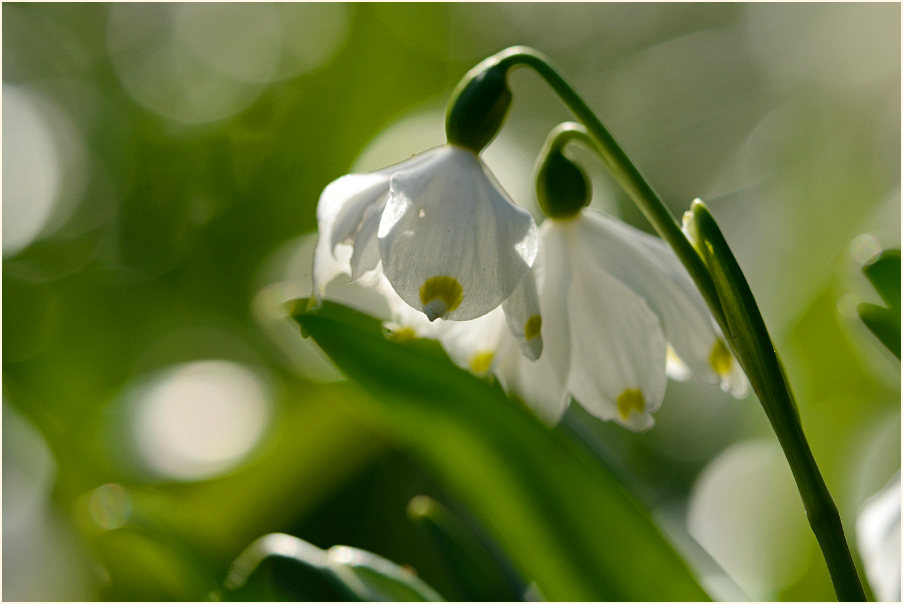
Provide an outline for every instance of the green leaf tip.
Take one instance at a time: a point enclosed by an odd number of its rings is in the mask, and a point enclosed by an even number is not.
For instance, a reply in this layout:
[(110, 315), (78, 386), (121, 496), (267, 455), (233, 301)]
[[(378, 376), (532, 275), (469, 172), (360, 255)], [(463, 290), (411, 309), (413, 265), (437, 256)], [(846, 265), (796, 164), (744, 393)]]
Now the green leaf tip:
[(901, 255), (899, 249), (886, 249), (862, 265), (862, 271), (888, 307), (884, 307), (866, 302), (860, 303), (857, 307), (858, 314), (863, 323), (899, 361), (901, 348)]
[(901, 293), (901, 249), (885, 249), (863, 265), (862, 270), (884, 301), (892, 308), (900, 309)]

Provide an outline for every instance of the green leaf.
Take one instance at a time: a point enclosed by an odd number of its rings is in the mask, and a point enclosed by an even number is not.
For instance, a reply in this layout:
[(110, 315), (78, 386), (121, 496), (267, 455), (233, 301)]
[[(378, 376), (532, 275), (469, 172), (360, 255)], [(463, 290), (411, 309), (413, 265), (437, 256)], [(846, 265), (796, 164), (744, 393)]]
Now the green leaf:
[(346, 546), (336, 546), (324, 551), (301, 539), (283, 534), (269, 534), (255, 541), (234, 562), (225, 583), (229, 600), (251, 600), (270, 599), (316, 601), (443, 601), (440, 595), (411, 571), (370, 552)]
[(863, 302), (858, 305), (857, 310), (862, 321), (882, 343), (887, 348), (899, 359), (901, 347), (901, 308), (900, 304), (901, 292), (901, 257), (899, 249), (890, 249), (882, 252), (863, 266), (862, 270), (889, 308)]
[(703, 202), (698, 199), (693, 201), (685, 223), (697, 250), (710, 274), (723, 311), (729, 342), (760, 401), (786, 456), (805, 507), (810, 524), (822, 550), (839, 600), (863, 601), (865, 597), (850, 550), (845, 538), (839, 513), (815, 461), (802, 429), (798, 408), (782, 363), (768, 333), (765, 323), (748, 283), (716, 221)]
[(857, 311), (862, 321), (890, 352), (900, 359), (901, 342), (901, 319), (899, 311), (895, 311), (890, 309), (869, 303), (860, 303), (857, 307)]
[(492, 549), (460, 519), (434, 499), (423, 495), (411, 499), (407, 510), (409, 518), (429, 535), (451, 570), (457, 592), (454, 597), (460, 601), (515, 601), (522, 600), (526, 591), (526, 586), (510, 567), (510, 563), (502, 558)]
[(387, 341), (378, 320), (329, 301), (317, 312), (307, 312), (305, 300), (296, 306), (295, 318), (347, 375), (366, 388), (372, 397), (361, 397), (367, 412), (383, 422), (433, 469), (437, 477), (469, 508), (526, 578), (535, 581), (543, 595), (551, 600), (698, 600), (709, 599), (690, 571), (644, 510), (623, 488), (616, 478), (561, 432), (546, 429), (534, 416), (508, 399), (500, 389), (457, 368), (434, 341), (415, 340), (407, 343)]
[(863, 272), (887, 304), (893, 309), (899, 309), (901, 298), (901, 251), (897, 249), (889, 249), (883, 251), (862, 267)]

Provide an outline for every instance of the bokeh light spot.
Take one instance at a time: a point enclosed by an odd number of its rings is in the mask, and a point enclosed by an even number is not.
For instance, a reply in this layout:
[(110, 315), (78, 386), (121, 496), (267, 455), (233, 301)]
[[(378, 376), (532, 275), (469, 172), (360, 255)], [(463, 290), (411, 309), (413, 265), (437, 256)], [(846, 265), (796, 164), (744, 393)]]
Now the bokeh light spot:
[(190, 3), (177, 5), (174, 14), (174, 30), (178, 43), (203, 65), (224, 76), (241, 82), (266, 82), (274, 73), (282, 42), (282, 29), (276, 9), (270, 4), (248, 4)]
[(729, 447), (705, 468), (693, 488), (688, 513), (688, 528), (691, 534), (733, 578), (752, 600), (773, 600), (782, 588), (790, 584), (805, 570), (809, 555), (808, 527), (799, 507), (799, 498), (791, 475), (778, 445), (770, 441), (747, 441)]
[(185, 480), (195, 480), (212, 477), (229, 469), (249, 453), (262, 436), (270, 414), (270, 396), (265, 382), (253, 371), (241, 365), (225, 361), (200, 361), (182, 365), (162, 373), (139, 393), (133, 418), (136, 440), (141, 455), (150, 468), (165, 476)]
[(112, 530), (123, 526), (129, 518), (131, 513), (131, 503), (129, 495), (125, 488), (118, 484), (110, 483), (97, 488), (92, 492), (89, 503), (89, 510), (92, 518), (97, 525), (106, 530)]
[(293, 76), (312, 71), (325, 63), (343, 47), (346, 41), (350, 27), (347, 6), (341, 3), (281, 3), (276, 5), (279, 12), (279, 17), (285, 29), (284, 46), (281, 68), (277, 75), (281, 77)]
[(262, 4), (201, 3), (197, 4), (126, 4), (111, 7), (107, 33), (107, 47), (117, 75), (125, 88), (138, 103), (156, 113), (183, 123), (205, 123), (226, 118), (248, 107), (269, 83), (300, 75), (318, 68), (340, 50), (347, 38), (349, 23), (346, 6), (326, 4)]
[(59, 195), (62, 176), (62, 158), (55, 141), (51, 124), (39, 110), (31, 94), (15, 86), (3, 83), (3, 193), (2, 248), (4, 257), (14, 254), (34, 240), (45, 225), (52, 213)]
[(860, 264), (864, 264), (878, 254), (881, 250), (881, 245), (877, 238), (867, 232), (856, 237), (851, 244), (850, 250), (854, 260)]
[(111, 6), (107, 34), (107, 46), (114, 69), (122, 84), (135, 101), (151, 111), (180, 122), (189, 123), (203, 123), (226, 118), (246, 107), (258, 96), (260, 85), (246, 83), (216, 72), (195, 57), (191, 50), (185, 46), (177, 31), (177, 11), (180, 5), (164, 4), (122, 4)]

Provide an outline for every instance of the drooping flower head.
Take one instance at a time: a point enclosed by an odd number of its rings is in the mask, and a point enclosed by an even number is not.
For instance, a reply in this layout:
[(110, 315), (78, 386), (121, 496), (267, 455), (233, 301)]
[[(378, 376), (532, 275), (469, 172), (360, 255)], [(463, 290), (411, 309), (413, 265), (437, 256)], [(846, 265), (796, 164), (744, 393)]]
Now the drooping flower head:
[(664, 395), (669, 347), (673, 352), (671, 376), (684, 377), (687, 371), (705, 383), (718, 384), (742, 397), (747, 385), (685, 269), (662, 241), (586, 207), (569, 219), (551, 219), (542, 224), (540, 237), (543, 256), (537, 269), (541, 273), (539, 295), (547, 326), (544, 332), (547, 354), (561, 383), (590, 412), (603, 419), (614, 420), (633, 429), (646, 429), (653, 424), (651, 414), (660, 407)]
[(314, 259), (314, 297), (320, 300), (328, 282), (340, 273), (350, 273), (353, 280), (378, 267), (398, 297), (432, 322), (438, 318), (464, 321), (477, 318), (502, 305), (512, 333), (532, 359), (539, 355), (543, 346), (534, 280), (522, 283), (535, 258), (537, 230), (530, 213), (514, 204), (478, 155), (502, 127), (511, 101), (504, 68), (482, 64), (467, 74), (453, 95), (445, 121), (448, 143), (378, 172), (343, 176), (326, 187), (320, 198), (317, 214), (320, 237)]
[[(379, 266), (399, 298), (431, 320), (437, 319), (468, 320), (484, 315), (507, 300), (518, 287), (535, 259), (537, 228), (528, 212), (514, 204), (474, 151), (448, 143), (378, 172), (342, 176), (324, 189), (318, 205), (319, 240), (314, 260), (314, 296), (322, 297), (326, 284), (339, 274), (348, 273), (355, 279)], [(526, 334), (526, 318), (513, 328)]]
[(581, 169), (554, 149), (547, 149), (538, 173), (537, 189), (540, 205), (549, 218), (539, 228), (539, 253), (529, 276), (537, 283), (544, 353), (537, 361), (518, 353), (509, 334), (497, 328), (501, 317), (494, 314), (456, 327), (460, 331), (469, 327), (480, 335), (440, 334), (438, 338), (461, 366), (480, 365), (479, 361), (492, 358), (492, 370), (506, 390), (525, 400), (547, 423), (557, 423), (572, 397), (597, 418), (614, 421), (633, 430), (646, 430), (654, 424), (652, 414), (661, 406), (668, 376), (681, 380), (693, 376), (707, 383), (718, 385), (739, 397), (745, 395), (747, 383), (688, 273), (671, 250), (659, 239), (587, 207), (591, 193), (589, 183)]
[(378, 229), (379, 250), (385, 275), (401, 298), (414, 308), (420, 308), (429, 319), (443, 318), (465, 320), (479, 317), (500, 304), (513, 292), (532, 264), (536, 254), (536, 229), (529, 213), (513, 204), (476, 154), (451, 144), (431, 151), (416, 167), (396, 170), (390, 178), (387, 202)]
[[(580, 168), (561, 153), (565, 136), (555, 145), (554, 140), (568, 129), (553, 130), (537, 174), (537, 194), (543, 210), (549, 217), (540, 228), (540, 254), (535, 267), (539, 288), (539, 300), (545, 321), (543, 333), (546, 353), (540, 362), (549, 364), (561, 390), (568, 393), (592, 414), (639, 431), (653, 426), (652, 414), (663, 401), (667, 374), (679, 379), (692, 375), (707, 383), (718, 384), (740, 397), (746, 393), (746, 382), (684, 266), (661, 240), (587, 207), (590, 197), (589, 182)], [(558, 396), (537, 403), (559, 407), (545, 410), (545, 416), (560, 416), (569, 397)], [(530, 399), (531, 374), (521, 372), (526, 383), (522, 396)]]

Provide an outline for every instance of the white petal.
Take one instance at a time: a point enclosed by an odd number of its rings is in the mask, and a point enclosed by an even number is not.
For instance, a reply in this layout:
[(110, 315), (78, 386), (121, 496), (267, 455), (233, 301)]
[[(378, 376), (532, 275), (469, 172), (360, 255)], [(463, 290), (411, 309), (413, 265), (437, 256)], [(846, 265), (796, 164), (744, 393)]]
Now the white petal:
[(665, 391), (665, 360), (666, 344), (660, 321), (644, 301), (628, 287), (602, 269), (595, 256), (596, 248), (589, 242), (578, 236), (571, 246), (574, 280), (568, 302), (572, 353), (568, 385), (571, 394), (591, 413), (602, 419), (616, 421), (631, 429), (643, 431), (653, 424), (650, 414), (660, 407)]
[(744, 372), (735, 358), (729, 371), (722, 377), (720, 386), (724, 391), (728, 392), (736, 398), (743, 398), (747, 395), (749, 388), (749, 384)]
[(505, 315), (499, 307), (476, 319), (465, 321), (442, 321), (436, 322), (443, 327), (438, 336), (439, 340), (450, 357), (456, 364), (477, 374), (485, 374), (494, 367), (500, 339), (505, 330)]
[(367, 218), (377, 206), (380, 213), (386, 202), (391, 174), (399, 170), (409, 169), (424, 161), (424, 155), (419, 155), (376, 172), (349, 174), (341, 177), (330, 183), (322, 192), (317, 207), (318, 229), (321, 234), (327, 234), (331, 250), (341, 243), (348, 243), (355, 238)]
[(354, 239), (353, 251), (350, 261), (352, 279), (357, 279), (366, 272), (375, 268), (380, 260), (376, 235), (384, 204), (372, 204), (365, 212), (359, 229)]
[[(389, 185), (389, 175), (373, 173), (371, 174), (352, 174), (346, 175), (333, 182), (324, 189), (318, 205), (318, 218), (320, 233), (324, 232), (323, 218), (321, 220), (321, 208), (325, 206), (324, 213), (334, 213), (329, 230), (330, 243), (333, 247), (341, 243), (349, 243), (360, 227), (366, 211), (375, 204), (384, 203), (383, 196), (387, 193)], [(336, 208), (335, 198), (341, 200), (340, 206)]]
[(526, 358), (510, 336), (506, 334), (500, 347), (495, 372), (505, 391), (522, 399), (536, 414), (541, 420), (551, 426), (557, 425), (567, 408), (570, 396), (553, 365), (548, 359), (548, 353), (535, 361)]
[(679, 381), (686, 381), (692, 378), (692, 373), (690, 370), (677, 355), (669, 344), (666, 351), (666, 375), (670, 378)]
[(413, 168), (395, 172), (390, 180), (389, 198), (378, 229), (380, 254), (385, 274), (398, 294), (411, 306), (429, 313), (431, 319), (442, 317), (457, 320), (474, 319), (492, 310), (511, 294), (533, 262), (536, 252), (536, 228), (529, 213), (513, 204), (489, 175), (479, 158), (470, 151), (452, 146), (444, 146), (428, 152), (424, 161)]
[(318, 304), (322, 301), (327, 285), (340, 274), (350, 274), (349, 262), (351, 255), (351, 247), (346, 245), (338, 245), (334, 251), (330, 250), (328, 234), (321, 232), (318, 236), (317, 244), (314, 251), (312, 277), (313, 287), (312, 293)]
[(570, 288), (573, 280), (567, 245), (567, 239), (570, 233), (554, 220), (545, 220), (540, 229), (540, 248), (533, 270), (537, 281), (540, 307), (543, 317), (542, 321), (543, 351), (541, 358), (550, 364), (562, 387), (566, 384), (571, 362), (571, 346), (569, 322), (569, 313), (567, 301), (571, 294)]
[(381, 270), (381, 265), (375, 273), (379, 273), (374, 279), (369, 272), (366, 277), (362, 278), (360, 282), (368, 282), (386, 301), (394, 322), (401, 326), (411, 328), (421, 337), (428, 337), (427, 332), (432, 330), (423, 331), (422, 328), (427, 328), (432, 326), (421, 313), (413, 310), (397, 295)]
[(720, 384), (721, 378), (712, 365), (711, 358), (719, 337), (705, 303), (682, 264), (664, 242), (621, 222), (590, 210), (585, 210), (577, 221), (581, 230), (581, 240), (589, 244), (596, 259), (607, 272), (630, 288), (647, 303), (653, 312), (659, 316), (667, 339), (680, 359), (700, 379), (711, 384)]
[(355, 207), (360, 207), (362, 212), (367, 206), (366, 201), (372, 202), (371, 196), (381, 187), (385, 191), (388, 187), (388, 177), (379, 175), (367, 174), (353, 174), (343, 176), (329, 184), (322, 192), (317, 207), (318, 239), (314, 254), (312, 278), (313, 282), (313, 295), (318, 302), (322, 300), (327, 285), (339, 274), (350, 274), (351, 246), (342, 243), (346, 236), (337, 237), (335, 229), (336, 221), (342, 216), (347, 216), (349, 204)]
[(504, 301), (502, 305), (509, 331), (518, 342), (524, 355), (530, 359), (535, 360), (540, 357), (543, 345), (541, 330), (542, 317), (540, 311), (534, 275), (532, 271), (528, 271), (526, 275), (508, 298)]

